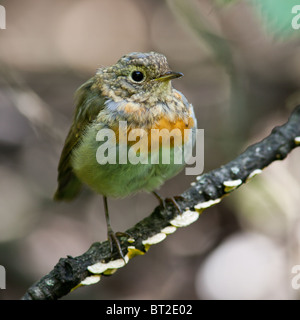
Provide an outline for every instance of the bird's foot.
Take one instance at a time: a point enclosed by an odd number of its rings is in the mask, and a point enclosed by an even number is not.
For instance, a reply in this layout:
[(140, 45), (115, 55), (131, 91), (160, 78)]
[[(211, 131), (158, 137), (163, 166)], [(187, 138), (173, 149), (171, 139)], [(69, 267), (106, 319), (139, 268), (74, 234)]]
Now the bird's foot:
[(182, 213), (182, 211), (177, 201), (175, 200), (183, 200), (185, 199), (181, 196), (175, 196), (164, 199), (156, 192), (153, 192), (153, 193), (160, 203), (160, 206), (164, 209), (166, 210), (167, 208), (167, 203), (170, 202), (174, 205), (180, 214)]
[(172, 197), (166, 198), (164, 201), (165, 203), (170, 202), (174, 205), (180, 214), (182, 214), (182, 210), (179, 205), (177, 201), (177, 200), (181, 200), (185, 199), (181, 196), (174, 196)]
[(127, 233), (123, 232), (117, 232), (115, 233), (110, 227), (108, 230), (108, 238), (110, 245), (110, 250), (112, 255), (114, 251), (114, 245), (115, 245), (120, 256), (123, 260), (126, 265), (126, 263), (125, 256), (124, 256), (119, 238), (117, 237), (124, 237), (128, 238), (132, 237)]

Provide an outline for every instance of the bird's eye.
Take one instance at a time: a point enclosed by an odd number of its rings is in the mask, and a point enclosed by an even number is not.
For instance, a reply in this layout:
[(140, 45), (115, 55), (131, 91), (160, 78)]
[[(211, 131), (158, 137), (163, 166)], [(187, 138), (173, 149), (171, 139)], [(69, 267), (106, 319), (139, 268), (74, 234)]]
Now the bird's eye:
[(135, 70), (135, 72), (134, 70), (131, 74), (131, 79), (136, 82), (142, 82), (144, 80), (145, 76), (143, 72)]

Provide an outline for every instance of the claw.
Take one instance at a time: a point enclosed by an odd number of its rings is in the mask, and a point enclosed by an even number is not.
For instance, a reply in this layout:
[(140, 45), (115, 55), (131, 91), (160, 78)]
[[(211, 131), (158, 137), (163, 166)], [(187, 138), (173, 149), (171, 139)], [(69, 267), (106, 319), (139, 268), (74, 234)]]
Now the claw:
[(128, 234), (120, 232), (114, 233), (112, 229), (110, 227), (108, 230), (108, 238), (110, 245), (111, 255), (114, 251), (114, 243), (117, 248), (118, 252), (120, 256), (126, 264), (125, 256), (124, 255), (122, 250), (120, 240), (119, 242), (118, 236), (128, 236)]
[(168, 202), (172, 202), (172, 203), (176, 208), (181, 215), (182, 211), (179, 205), (176, 200), (176, 199), (181, 200), (185, 199), (181, 196), (176, 196), (164, 199), (156, 192), (154, 191), (153, 193), (158, 200), (159, 200), (161, 207), (164, 207), (162, 208), (166, 209), (166, 203)]
[(164, 200), (167, 202), (172, 202), (173, 204), (181, 215), (182, 213), (182, 211), (179, 205), (176, 200), (177, 196), (173, 197), (167, 198)]

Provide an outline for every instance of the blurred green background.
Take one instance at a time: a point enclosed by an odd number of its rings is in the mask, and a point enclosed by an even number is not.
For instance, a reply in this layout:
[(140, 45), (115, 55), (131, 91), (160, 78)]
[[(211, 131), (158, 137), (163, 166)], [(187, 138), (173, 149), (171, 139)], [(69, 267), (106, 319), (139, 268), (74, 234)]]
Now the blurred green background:
[[(7, 0), (0, 2), (6, 9), (6, 30), (0, 30), (0, 264), (6, 268), (6, 290), (0, 290), (0, 299), (19, 299), (29, 286), (51, 270), (60, 257), (81, 255), (93, 242), (106, 240), (106, 228), (101, 197), (86, 190), (73, 203), (54, 203), (51, 199), (56, 187), (57, 165), (64, 140), (70, 125), (74, 108), (73, 97), (75, 90), (102, 66), (113, 64), (124, 54), (134, 51), (157, 51), (166, 55), (172, 69), (185, 74), (182, 79), (174, 81), (173, 85), (184, 94), (194, 106), (199, 128), (205, 129), (205, 172), (220, 166), (238, 155), (249, 145), (268, 135), (273, 127), (286, 121), (290, 112), (300, 101), (300, 31), (292, 28), (291, 21), (296, 16), (290, 12), (297, 1), (291, 0), (262, 1), (250, 0), (231, 1), (219, 0), (59, 0)], [(292, 267), (300, 263), (300, 223), (299, 218), (300, 172), (299, 168), (300, 150), (295, 149), (284, 162), (274, 163), (259, 176), (226, 198), (218, 205), (205, 211), (196, 223), (171, 235), (163, 242), (152, 247), (144, 257), (137, 257), (111, 277), (103, 277), (99, 284), (77, 289), (64, 299), (298, 299), (300, 292), (292, 288)], [(158, 201), (151, 195), (143, 193), (126, 199), (109, 201), (111, 220), (114, 230), (124, 231), (152, 212)], [(160, 193), (165, 196), (180, 194), (196, 177), (185, 176), (184, 171), (161, 188)]]

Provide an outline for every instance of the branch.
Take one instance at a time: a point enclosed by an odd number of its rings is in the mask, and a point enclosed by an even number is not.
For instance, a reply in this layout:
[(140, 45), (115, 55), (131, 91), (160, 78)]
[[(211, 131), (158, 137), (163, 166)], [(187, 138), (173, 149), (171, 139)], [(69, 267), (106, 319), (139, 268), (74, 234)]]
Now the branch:
[[(177, 228), (186, 226), (197, 220), (201, 212), (205, 209), (220, 202), (222, 198), (261, 172), (262, 169), (276, 160), (283, 160), (291, 150), (300, 145), (300, 104), (294, 111), (286, 124), (274, 128), (269, 136), (260, 142), (248, 147), (245, 152), (227, 164), (196, 178), (191, 187), (182, 194), (182, 199), (177, 201), (184, 213), (179, 215), (177, 210), (171, 203), (167, 203), (167, 208), (156, 207), (152, 214), (125, 232), (131, 235), (130, 239), (121, 237), (121, 245), (126, 263), (136, 255), (141, 255), (146, 253), (150, 246), (164, 240), (168, 234), (173, 233)], [(88, 285), (98, 282), (102, 275), (111, 275), (119, 268), (125, 265), (124, 261), (120, 259), (117, 252), (111, 255), (109, 243), (106, 241), (101, 243), (97, 242), (92, 245), (89, 250), (80, 256), (74, 258), (70, 256), (66, 258), (61, 258), (52, 271), (30, 287), (22, 298), (24, 300), (36, 300), (57, 299), (67, 294), (74, 289), (82, 285)]]

